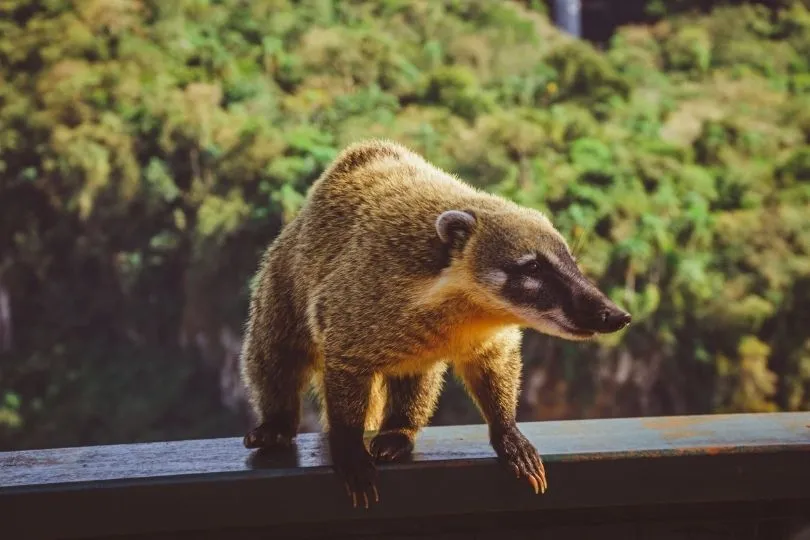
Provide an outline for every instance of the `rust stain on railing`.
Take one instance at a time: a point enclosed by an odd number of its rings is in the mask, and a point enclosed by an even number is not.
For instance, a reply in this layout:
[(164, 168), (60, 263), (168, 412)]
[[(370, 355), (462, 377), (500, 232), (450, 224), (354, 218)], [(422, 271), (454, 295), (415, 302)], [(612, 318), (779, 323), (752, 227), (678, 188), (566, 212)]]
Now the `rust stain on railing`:
[(700, 416), (686, 417), (680, 416), (643, 419), (640, 422), (643, 427), (658, 431), (664, 439), (670, 441), (701, 437), (707, 433), (706, 429), (717, 425), (717, 419), (707, 415), (708, 416)]

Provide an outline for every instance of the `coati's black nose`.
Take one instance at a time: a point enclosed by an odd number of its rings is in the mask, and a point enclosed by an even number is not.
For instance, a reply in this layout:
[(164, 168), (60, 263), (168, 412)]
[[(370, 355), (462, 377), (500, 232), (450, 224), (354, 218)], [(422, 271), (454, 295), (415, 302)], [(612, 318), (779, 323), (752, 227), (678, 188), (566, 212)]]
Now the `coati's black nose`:
[(616, 307), (610, 307), (602, 310), (599, 316), (600, 328), (600, 332), (614, 332), (620, 330), (629, 325), (632, 319), (630, 314)]

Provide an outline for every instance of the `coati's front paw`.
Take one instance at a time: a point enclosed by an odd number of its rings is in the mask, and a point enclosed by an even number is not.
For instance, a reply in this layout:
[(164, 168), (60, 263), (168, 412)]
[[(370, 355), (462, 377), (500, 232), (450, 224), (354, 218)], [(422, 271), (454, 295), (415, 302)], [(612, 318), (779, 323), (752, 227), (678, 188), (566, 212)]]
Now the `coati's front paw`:
[(517, 427), (513, 427), (498, 435), (492, 437), (492, 445), (500, 461), (510, 467), (518, 478), (523, 477), (527, 478), (536, 493), (544, 493), (548, 487), (543, 463), (537, 451), (524, 435), (519, 431)]
[(373, 438), (370, 444), (371, 453), (377, 461), (386, 462), (391, 462), (406, 457), (411, 453), (414, 447), (413, 438), (407, 434), (401, 431), (386, 431), (378, 434)]
[(333, 445), (331, 450), (334, 469), (343, 481), (348, 495), (351, 497), (353, 506), (357, 507), (359, 501), (367, 510), (373, 497), (373, 502), (380, 502), (376, 484), (377, 473), (371, 456), (366, 450), (361, 438), (358, 444), (344, 445), (337, 446)]
[(291, 449), (293, 436), (280, 430), (269, 422), (265, 422), (252, 430), (246, 434), (243, 440), (244, 446), (249, 449), (257, 448), (268, 449)]

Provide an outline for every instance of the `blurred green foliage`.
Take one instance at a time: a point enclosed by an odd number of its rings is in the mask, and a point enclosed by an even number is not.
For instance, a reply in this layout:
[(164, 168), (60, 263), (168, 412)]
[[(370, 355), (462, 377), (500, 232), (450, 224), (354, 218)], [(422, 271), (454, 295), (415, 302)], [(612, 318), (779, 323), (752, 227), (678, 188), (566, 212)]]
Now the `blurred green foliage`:
[[(474, 184), (547, 212), (576, 249), (584, 269), (634, 315), (634, 324), (624, 333), (587, 346), (529, 335), (522, 419), (694, 412), (810, 409), (810, 11), (805, 1), (782, 1), (773, 9), (751, 5), (718, 8), (705, 15), (670, 15), (654, 25), (622, 28), (604, 53), (558, 33), (548, 21), (542, 2), (494, 2), (487, 0), (268, 0), (253, 3), (240, 0), (0, 0), (0, 283), (12, 296), (14, 345), (0, 355), (0, 447), (13, 448), (236, 434), (244, 428), (244, 415), (223, 405), (223, 379), (233, 364), (227, 333), (239, 335), (246, 312), (248, 284), (263, 248), (300, 207), (306, 189), (343, 146), (361, 138), (390, 136)], [(461, 398), (451, 387), (436, 421), (447, 423), (463, 416)]]

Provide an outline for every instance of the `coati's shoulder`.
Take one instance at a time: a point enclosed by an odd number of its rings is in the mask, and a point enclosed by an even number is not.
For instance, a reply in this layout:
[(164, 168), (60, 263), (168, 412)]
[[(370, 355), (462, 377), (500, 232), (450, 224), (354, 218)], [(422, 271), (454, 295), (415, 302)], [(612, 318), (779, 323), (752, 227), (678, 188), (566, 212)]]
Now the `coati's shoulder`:
[(386, 161), (393, 161), (403, 163), (409, 162), (419, 164), (426, 164), (420, 156), (402, 144), (388, 139), (367, 139), (350, 144), (339, 153), (328, 168), (324, 171), (323, 177), (328, 178), (353, 174), (367, 167)]
[[(400, 143), (387, 139), (366, 139), (351, 144), (339, 153), (313, 186), (313, 192), (323, 188), (338, 189), (362, 188), (364, 191), (380, 189), (385, 190), (391, 188), (395, 190), (399, 187), (413, 187), (420, 184), (439, 183), (444, 189), (456, 187), (467, 189), (460, 181), (428, 161), (424, 157)], [(454, 185), (448, 186), (448, 181)]]
[(422, 156), (404, 145), (388, 139), (367, 139), (351, 144), (341, 151), (311, 188), (310, 197), (320, 205), (342, 201), (350, 206), (360, 205), (381, 208), (389, 204), (396, 205), (401, 209), (404, 201), (411, 210), (419, 208), (433, 212), (439, 208), (462, 204), (492, 208), (515, 207), (511, 202), (476, 188), (427, 160)]

